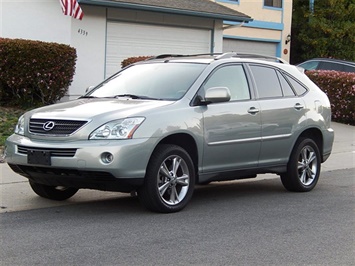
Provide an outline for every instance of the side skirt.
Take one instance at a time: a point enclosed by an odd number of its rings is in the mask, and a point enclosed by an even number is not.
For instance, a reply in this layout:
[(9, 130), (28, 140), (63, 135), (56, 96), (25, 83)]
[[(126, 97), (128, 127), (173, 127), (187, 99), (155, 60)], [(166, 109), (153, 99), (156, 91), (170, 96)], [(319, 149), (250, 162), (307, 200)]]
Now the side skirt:
[(197, 183), (201, 183), (201, 184), (210, 182), (215, 181), (221, 181), (236, 180), (241, 179), (254, 178), (259, 174), (264, 174), (268, 173), (281, 174), (286, 172), (287, 170), (287, 166), (285, 165), (279, 165), (270, 167), (263, 168), (259, 168), (245, 169), (235, 170), (223, 172), (219, 172), (199, 173), (198, 175), (198, 179)]

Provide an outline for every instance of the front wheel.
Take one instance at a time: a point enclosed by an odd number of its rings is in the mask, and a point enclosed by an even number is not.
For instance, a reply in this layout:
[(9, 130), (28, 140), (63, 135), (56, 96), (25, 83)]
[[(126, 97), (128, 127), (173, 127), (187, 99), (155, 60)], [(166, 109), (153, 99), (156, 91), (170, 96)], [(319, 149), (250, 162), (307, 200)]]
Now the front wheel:
[(321, 167), (321, 159), (319, 149), (317, 145), (313, 140), (306, 138), (301, 138), (296, 144), (292, 152), (287, 168), (287, 172), (281, 175), (281, 180), (285, 188), (290, 191), (301, 192), (306, 192), (312, 190), (316, 185), (318, 181), (320, 173)]
[(73, 196), (78, 190), (79, 189), (74, 188), (70, 188), (59, 186), (49, 186), (37, 183), (31, 180), (29, 182), (32, 189), (36, 194), (44, 198), (60, 201), (65, 200)]
[(176, 212), (182, 210), (187, 204), (191, 198), (193, 193), (195, 181), (195, 172), (193, 163), (188, 153), (182, 148), (175, 145), (167, 145), (159, 145), (153, 154), (149, 162), (146, 173), (144, 185), (138, 191), (138, 195), (143, 205), (151, 211), (166, 213)]

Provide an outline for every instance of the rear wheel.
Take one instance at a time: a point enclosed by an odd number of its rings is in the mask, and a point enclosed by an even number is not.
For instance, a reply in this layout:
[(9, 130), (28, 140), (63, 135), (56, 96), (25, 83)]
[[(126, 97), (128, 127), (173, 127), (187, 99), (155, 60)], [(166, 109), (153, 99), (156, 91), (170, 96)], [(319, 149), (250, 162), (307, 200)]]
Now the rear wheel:
[(307, 138), (303, 138), (298, 140), (294, 148), (289, 161), (287, 168), (287, 172), (281, 175), (281, 180), (285, 188), (290, 191), (301, 192), (306, 192), (312, 190), (316, 185), (318, 181), (320, 173), (321, 167), (321, 161), (319, 149), (315, 142), (312, 140)]
[(49, 186), (37, 183), (31, 180), (29, 182), (32, 189), (36, 194), (44, 198), (60, 201), (65, 200), (73, 196), (78, 190), (79, 189), (74, 188), (70, 188), (59, 186)]
[(174, 145), (159, 145), (151, 157), (148, 165), (144, 183), (144, 186), (138, 190), (138, 195), (143, 205), (147, 208), (152, 211), (167, 213), (180, 211), (185, 207), (191, 198), (193, 193), (195, 181), (195, 173), (192, 161), (188, 153), (181, 147)]

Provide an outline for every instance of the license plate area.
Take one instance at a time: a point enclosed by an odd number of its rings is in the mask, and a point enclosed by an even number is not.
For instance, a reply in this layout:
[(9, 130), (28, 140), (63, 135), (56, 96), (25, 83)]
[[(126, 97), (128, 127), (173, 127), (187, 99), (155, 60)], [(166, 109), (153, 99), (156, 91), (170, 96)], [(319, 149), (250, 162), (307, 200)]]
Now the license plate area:
[(27, 160), (28, 164), (47, 165), (51, 165), (51, 160), (50, 151), (38, 150), (28, 150), (27, 153)]

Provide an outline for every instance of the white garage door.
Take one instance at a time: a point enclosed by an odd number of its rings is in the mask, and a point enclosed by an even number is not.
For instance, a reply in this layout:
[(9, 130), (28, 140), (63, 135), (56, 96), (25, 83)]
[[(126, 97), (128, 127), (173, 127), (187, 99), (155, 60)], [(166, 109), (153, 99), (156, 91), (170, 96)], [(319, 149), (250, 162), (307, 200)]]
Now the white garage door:
[(265, 55), (276, 56), (277, 47), (277, 43), (266, 42), (248, 41), (244, 40), (224, 39), (223, 40), (223, 52), (229, 52), (234, 51), (232, 52), (250, 53), (261, 54)]
[(128, 23), (108, 22), (107, 27), (106, 56), (106, 78), (118, 71), (121, 67), (121, 62), (128, 57), (137, 56), (147, 56), (163, 54), (186, 54), (209, 53), (211, 52), (211, 30), (201, 29), (185, 28), (151, 25)]

